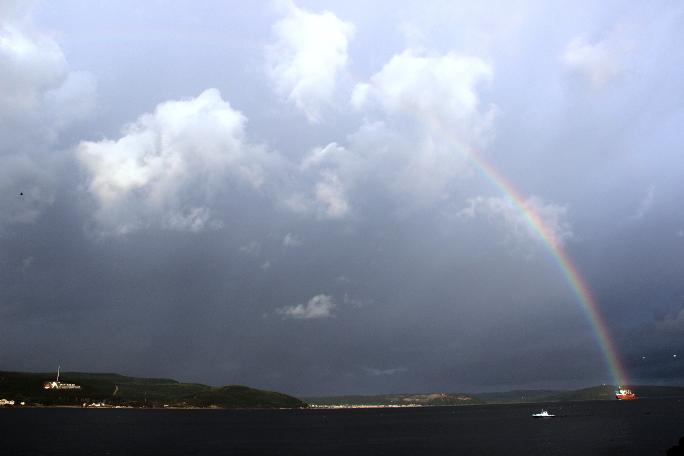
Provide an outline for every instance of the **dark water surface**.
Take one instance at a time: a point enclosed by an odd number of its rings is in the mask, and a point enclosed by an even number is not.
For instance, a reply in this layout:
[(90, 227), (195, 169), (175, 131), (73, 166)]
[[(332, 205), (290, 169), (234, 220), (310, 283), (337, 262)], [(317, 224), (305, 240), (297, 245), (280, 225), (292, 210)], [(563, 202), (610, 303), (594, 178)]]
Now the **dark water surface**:
[(584, 402), (545, 404), (544, 408), (559, 416), (549, 419), (533, 419), (530, 414), (541, 409), (542, 405), (500, 405), (398, 409), (230, 411), (226, 410), (39, 409), (0, 409), (0, 455), (245, 455), (275, 454), (286, 455), (519, 455), (662, 455), (684, 435), (684, 399), (640, 399), (632, 402)]

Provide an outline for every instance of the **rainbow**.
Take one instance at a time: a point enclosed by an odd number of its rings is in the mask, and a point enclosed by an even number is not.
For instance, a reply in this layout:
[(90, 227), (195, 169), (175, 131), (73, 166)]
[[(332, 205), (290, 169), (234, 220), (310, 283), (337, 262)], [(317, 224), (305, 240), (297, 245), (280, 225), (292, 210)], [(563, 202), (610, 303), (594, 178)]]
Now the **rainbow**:
[(609, 331), (595, 299), (592, 295), (586, 282), (564, 249), (562, 243), (553, 230), (548, 227), (540, 216), (515, 187), (495, 168), (483, 158), (472, 151), (468, 156), (469, 160), (482, 175), (497, 188), (506, 195), (513, 205), (523, 216), (526, 223), (544, 243), (586, 314), (589, 320), (605, 358), (607, 366), (616, 385), (623, 385), (628, 382), (628, 378), (618, 356), (617, 350), (610, 336)]
[[(469, 150), (464, 155), (477, 171), (506, 196), (516, 210), (522, 215), (525, 222), (544, 244), (575, 295), (590, 323), (604, 357), (611, 376), (617, 386), (628, 384), (626, 372), (620, 361), (618, 354), (596, 300), (592, 295), (587, 283), (571, 260), (564, 248), (561, 241), (552, 229), (548, 227), (537, 212), (509, 180), (496, 168), (485, 159), (473, 150)], [(455, 144), (460, 144), (451, 134), (450, 130), (432, 114), (423, 110), (423, 115), (422, 119), (442, 133)]]

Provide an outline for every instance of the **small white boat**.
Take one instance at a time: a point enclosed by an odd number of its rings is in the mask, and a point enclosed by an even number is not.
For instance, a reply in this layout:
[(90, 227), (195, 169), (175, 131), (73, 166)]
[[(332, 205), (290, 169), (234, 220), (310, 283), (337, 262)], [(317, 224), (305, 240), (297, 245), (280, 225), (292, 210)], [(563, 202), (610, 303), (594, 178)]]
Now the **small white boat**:
[(540, 411), (542, 412), (532, 414), (533, 417), (538, 418), (554, 417), (556, 415), (550, 414), (549, 413), (549, 412), (545, 410)]

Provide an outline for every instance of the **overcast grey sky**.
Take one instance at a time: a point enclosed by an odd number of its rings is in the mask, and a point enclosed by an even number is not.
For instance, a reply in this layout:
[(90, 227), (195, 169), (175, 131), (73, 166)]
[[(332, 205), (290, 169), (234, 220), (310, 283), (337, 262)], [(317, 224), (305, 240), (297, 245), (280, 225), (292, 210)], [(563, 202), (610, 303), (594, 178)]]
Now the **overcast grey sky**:
[(472, 161), (483, 159), (505, 176), (561, 243), (593, 293), (631, 380), (644, 383), (683, 383), (684, 374), (684, 310), (684, 6), (679, 2), (428, 2), (55, 1), (0, 0), (0, 369), (108, 371), (216, 384), (243, 384), (303, 395), (345, 393), (496, 390), (517, 387), (574, 387), (612, 381), (591, 323), (547, 248), (510, 199)]

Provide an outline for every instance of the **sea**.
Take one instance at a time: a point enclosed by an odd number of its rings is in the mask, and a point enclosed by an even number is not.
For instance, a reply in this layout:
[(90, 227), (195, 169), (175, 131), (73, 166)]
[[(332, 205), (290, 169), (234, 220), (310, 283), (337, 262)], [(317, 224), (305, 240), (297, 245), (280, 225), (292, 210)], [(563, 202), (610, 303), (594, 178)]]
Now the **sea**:
[[(0, 409), (0, 455), (347, 455), (664, 455), (684, 437), (684, 398), (656, 399), (641, 398), (631, 402), (597, 401), (564, 403), (369, 409), (248, 410), (93, 409), (45, 408), (22, 408)], [(542, 408), (557, 416), (551, 418), (532, 418)]]

